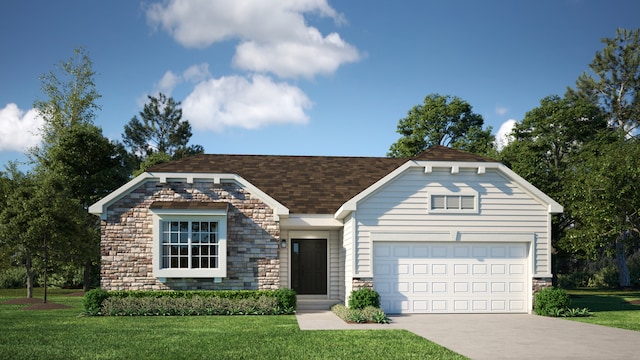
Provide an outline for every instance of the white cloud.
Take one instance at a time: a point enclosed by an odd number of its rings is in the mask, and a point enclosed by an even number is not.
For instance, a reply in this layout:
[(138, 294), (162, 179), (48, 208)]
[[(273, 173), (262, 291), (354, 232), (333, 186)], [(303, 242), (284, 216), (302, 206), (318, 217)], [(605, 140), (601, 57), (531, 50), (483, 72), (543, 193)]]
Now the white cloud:
[(495, 141), (498, 150), (500, 150), (509, 143), (512, 139), (510, 135), (517, 122), (517, 121), (513, 119), (509, 119), (502, 124), (498, 130), (496, 134)]
[(501, 105), (496, 105), (495, 110), (496, 114), (503, 116), (507, 114), (509, 110), (509, 109)]
[(209, 71), (209, 65), (205, 63), (197, 65), (194, 65), (190, 67), (183, 72), (183, 79), (188, 82), (197, 83), (206, 79), (210, 77), (211, 75)]
[(175, 86), (182, 82), (181, 76), (177, 75), (171, 71), (167, 71), (163, 76), (156, 86), (158, 92), (160, 92), (170, 97)]
[(285, 83), (276, 83), (271, 78), (260, 75), (254, 75), (248, 78), (240, 76), (228, 76), (204, 81), (198, 84), (182, 103), (183, 117), (190, 122), (195, 129), (220, 131), (229, 127), (238, 127), (248, 129), (255, 129), (274, 124), (292, 123), (303, 124), (308, 122), (308, 117), (303, 110), (311, 107), (312, 103), (303, 91), (296, 87)]
[(335, 32), (324, 37), (317, 28), (308, 25), (305, 19), (305, 14), (315, 14), (333, 19), (337, 23), (343, 22), (343, 18), (324, 0), (292, 0), (288, 1), (242, 0), (231, 1), (219, 0), (171, 0), (167, 2), (152, 4), (147, 11), (147, 17), (151, 24), (159, 26), (166, 31), (179, 43), (186, 47), (208, 47), (214, 43), (229, 40), (240, 40), (233, 62), (235, 66), (245, 70), (256, 72), (271, 72), (282, 77), (312, 77), (318, 74), (333, 73), (341, 64), (358, 61), (361, 55), (357, 49), (346, 42)]
[(0, 110), (0, 151), (24, 151), (31, 147), (36, 145), (40, 142), (39, 129), (43, 123), (42, 119), (38, 115), (37, 111), (34, 108), (27, 111), (20, 110), (16, 103), (10, 103)]

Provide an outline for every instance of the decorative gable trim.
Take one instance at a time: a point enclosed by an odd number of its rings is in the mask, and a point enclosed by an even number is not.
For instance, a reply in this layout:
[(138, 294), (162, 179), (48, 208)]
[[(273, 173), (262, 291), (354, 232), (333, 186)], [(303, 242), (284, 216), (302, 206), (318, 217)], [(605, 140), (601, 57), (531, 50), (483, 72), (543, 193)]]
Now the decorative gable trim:
[(166, 183), (172, 181), (185, 181), (191, 184), (197, 181), (210, 181), (216, 184), (223, 182), (235, 182), (258, 198), (274, 210), (275, 221), (279, 221), (280, 216), (288, 216), (289, 210), (283, 205), (249, 182), (245, 179), (235, 174), (188, 173), (156, 173), (145, 172), (119, 188), (104, 198), (89, 207), (89, 213), (102, 217), (101, 219), (106, 220), (108, 206), (122, 198), (139, 187), (147, 181), (157, 181), (161, 183)]

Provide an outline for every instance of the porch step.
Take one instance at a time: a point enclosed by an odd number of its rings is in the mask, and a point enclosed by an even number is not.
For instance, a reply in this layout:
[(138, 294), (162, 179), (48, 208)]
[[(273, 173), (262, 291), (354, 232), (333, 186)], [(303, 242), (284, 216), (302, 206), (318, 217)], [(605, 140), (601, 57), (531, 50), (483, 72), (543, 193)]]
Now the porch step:
[(297, 298), (297, 311), (306, 310), (329, 310), (334, 304), (341, 303), (341, 301), (337, 299), (303, 299)]

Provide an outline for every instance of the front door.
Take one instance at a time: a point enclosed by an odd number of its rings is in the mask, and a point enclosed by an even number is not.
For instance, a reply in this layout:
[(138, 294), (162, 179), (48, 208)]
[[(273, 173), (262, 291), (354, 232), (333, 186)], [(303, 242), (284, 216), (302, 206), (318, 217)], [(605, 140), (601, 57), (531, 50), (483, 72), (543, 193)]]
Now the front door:
[(297, 294), (308, 295), (327, 295), (327, 239), (291, 239), (291, 254), (292, 288)]

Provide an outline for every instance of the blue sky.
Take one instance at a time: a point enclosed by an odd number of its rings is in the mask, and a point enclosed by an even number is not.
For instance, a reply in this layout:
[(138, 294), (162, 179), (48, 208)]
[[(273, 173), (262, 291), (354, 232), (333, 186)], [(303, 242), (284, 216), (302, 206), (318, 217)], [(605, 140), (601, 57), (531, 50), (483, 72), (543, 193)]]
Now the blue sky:
[(56, 65), (72, 56), (74, 47), (85, 46), (94, 64), (96, 86), (102, 97), (98, 102), (102, 109), (95, 120), (109, 139), (120, 140), (124, 125), (143, 108), (147, 95), (162, 92), (181, 102), (185, 118), (191, 122), (194, 135), (190, 143), (203, 145), (207, 153), (312, 155), (383, 156), (397, 139), (396, 125), (412, 106), (421, 104), (426, 95), (436, 93), (457, 96), (469, 102), (496, 134), (502, 126), (522, 119), (545, 96), (564, 93), (587, 68), (597, 50), (602, 49), (601, 37), (615, 37), (616, 27), (640, 28), (640, 2), (633, 0), (591, 0), (485, 1), (375, 0), (208, 1), (184, 0), (156, 1), (7, 0), (0, 4), (0, 104), (0, 166), (12, 160), (24, 161), (25, 148), (40, 141), (35, 131), (39, 122), (32, 108), (34, 100), (43, 98), (39, 76), (53, 70)]

